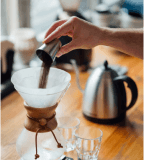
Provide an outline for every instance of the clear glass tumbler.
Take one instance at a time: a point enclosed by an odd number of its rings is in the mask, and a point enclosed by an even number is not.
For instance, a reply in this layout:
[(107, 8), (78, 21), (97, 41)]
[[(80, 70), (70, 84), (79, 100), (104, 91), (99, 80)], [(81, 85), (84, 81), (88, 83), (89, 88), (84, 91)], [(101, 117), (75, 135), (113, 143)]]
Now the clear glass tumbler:
[(78, 160), (98, 160), (98, 156), (101, 144), (101, 140), (102, 140), (103, 133), (100, 129), (93, 127), (86, 127), (82, 126), (75, 130), (74, 134), (75, 138), (76, 151), (77, 151)]
[(57, 118), (58, 126), (58, 128), (66, 141), (66, 152), (67, 152), (71, 151), (75, 149), (75, 144), (74, 133), (75, 129), (78, 129), (80, 124), (80, 120), (78, 118), (70, 117), (59, 117), (61, 118)]

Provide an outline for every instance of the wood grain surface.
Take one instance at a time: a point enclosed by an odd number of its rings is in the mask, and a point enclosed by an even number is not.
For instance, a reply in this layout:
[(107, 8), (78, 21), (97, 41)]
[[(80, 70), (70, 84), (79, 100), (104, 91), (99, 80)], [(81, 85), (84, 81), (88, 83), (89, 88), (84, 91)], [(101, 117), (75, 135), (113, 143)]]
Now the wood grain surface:
[[(99, 155), (99, 160), (143, 160), (143, 61), (137, 58), (132, 57), (119, 52), (109, 47), (100, 46), (94, 48), (93, 51), (91, 66), (94, 67), (102, 63), (107, 59), (110, 64), (116, 64), (126, 66), (128, 67), (128, 71), (127, 75), (131, 77), (136, 83), (138, 88), (138, 99), (136, 103), (127, 113), (127, 119), (115, 125), (107, 125), (97, 124), (89, 121), (84, 118), (82, 114), (82, 99), (83, 95), (78, 89), (76, 83), (75, 77), (75, 73), (70, 72), (72, 78), (71, 82), (71, 86), (68, 90), (65, 96), (64, 96), (57, 109), (56, 108), (57, 117), (64, 116), (71, 116), (76, 117), (80, 119), (81, 125), (100, 128), (103, 132), (102, 144)], [(24, 121), (26, 116), (26, 112), (23, 106), (23, 100), (17, 92), (14, 92), (10, 95), (1, 101), (1, 146), (2, 160), (19, 160), (20, 158), (16, 151), (16, 141), (23, 128)], [(90, 74), (88, 72), (80, 72), (80, 82), (83, 89)], [(77, 159), (76, 150), (71, 152), (67, 153), (67, 156)], [(129, 89), (127, 89), (127, 98), (129, 103), (131, 96)]]

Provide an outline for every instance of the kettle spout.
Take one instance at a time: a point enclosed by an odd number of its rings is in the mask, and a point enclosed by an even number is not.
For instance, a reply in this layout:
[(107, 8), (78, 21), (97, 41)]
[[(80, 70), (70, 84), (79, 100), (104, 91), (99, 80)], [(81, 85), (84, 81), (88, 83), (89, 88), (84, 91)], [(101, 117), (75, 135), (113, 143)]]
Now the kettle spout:
[(81, 88), (79, 80), (79, 70), (77, 66), (76, 61), (73, 59), (71, 59), (70, 62), (71, 62), (73, 67), (76, 74), (76, 82), (79, 90), (83, 93), (84, 93), (84, 90)]

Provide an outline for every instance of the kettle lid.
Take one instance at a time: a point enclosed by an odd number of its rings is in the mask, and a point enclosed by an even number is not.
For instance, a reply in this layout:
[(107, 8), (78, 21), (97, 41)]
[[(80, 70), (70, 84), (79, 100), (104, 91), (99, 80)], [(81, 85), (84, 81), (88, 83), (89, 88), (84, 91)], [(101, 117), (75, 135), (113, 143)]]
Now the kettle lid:
[(112, 79), (118, 76), (117, 72), (108, 65), (108, 61), (106, 59), (103, 64), (96, 67), (93, 71), (89, 78), (87, 83), (91, 83), (91, 79), (96, 85), (96, 83), (100, 83), (102, 79), (102, 82), (107, 81), (107, 79)]
[(125, 66), (115, 65), (108, 65), (108, 61), (106, 59), (103, 64), (103, 65), (100, 66), (105, 70), (103, 71), (109, 71), (107, 70), (114, 72), (115, 72), (120, 76), (126, 74), (126, 73), (128, 70), (129, 69)]
[(102, 77), (104, 78), (108, 77), (113, 79), (114, 78), (117, 76), (118, 76), (118, 75), (117, 71), (112, 68), (110, 68), (112, 67), (108, 65), (108, 61), (106, 59), (103, 64), (103, 72), (102, 70), (103, 74), (107, 74), (106, 75), (108, 74), (110, 76), (106, 76)]
[(103, 64), (104, 65), (99, 66), (103, 71), (103, 72), (107, 71), (112, 72), (116, 72), (112, 67), (111, 69), (111, 65), (110, 67), (107, 60), (105, 60)]
[(105, 59), (104, 66), (106, 70), (109, 69), (108, 66), (108, 61), (106, 60)]

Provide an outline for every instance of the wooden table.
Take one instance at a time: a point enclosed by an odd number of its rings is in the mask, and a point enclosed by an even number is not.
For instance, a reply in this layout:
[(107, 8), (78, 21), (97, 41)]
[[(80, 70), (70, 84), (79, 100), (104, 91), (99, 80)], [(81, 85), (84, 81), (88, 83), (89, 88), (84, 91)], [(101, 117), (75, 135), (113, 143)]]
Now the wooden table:
[[(58, 116), (66, 115), (76, 117), (80, 119), (82, 125), (100, 128), (103, 132), (103, 135), (101, 149), (99, 155), (99, 160), (143, 160), (143, 61), (139, 59), (125, 55), (122, 53), (118, 52), (111, 48), (102, 46), (100, 46), (93, 49), (93, 59), (91, 63), (92, 67), (102, 63), (106, 58), (110, 64), (117, 64), (127, 66), (129, 70), (127, 75), (131, 77), (136, 83), (138, 88), (138, 99), (134, 107), (127, 111), (127, 117), (125, 121), (120, 123), (116, 125), (108, 125), (96, 124), (89, 121), (84, 118), (82, 114), (82, 97), (83, 97), (82, 93), (78, 90), (75, 79), (75, 74), (72, 72), (70, 73), (72, 78), (71, 83), (71, 87), (70, 87), (60, 103), (56, 111)], [(23, 106), (23, 100), (17, 92), (13, 92), (13, 93), (4, 99), (2, 101), (1, 114), (2, 112), (1, 123), (1, 142), (2, 160), (17, 160), (20, 158), (16, 151), (16, 141), (23, 128), (23, 124), (26, 116), (26, 112)], [(80, 72), (80, 81), (83, 88), (85, 86), (89, 73), (87, 72)], [(76, 151), (67, 155), (72, 157), (76, 160)], [(128, 103), (131, 98), (130, 92), (131, 91), (127, 90), (128, 98)]]

